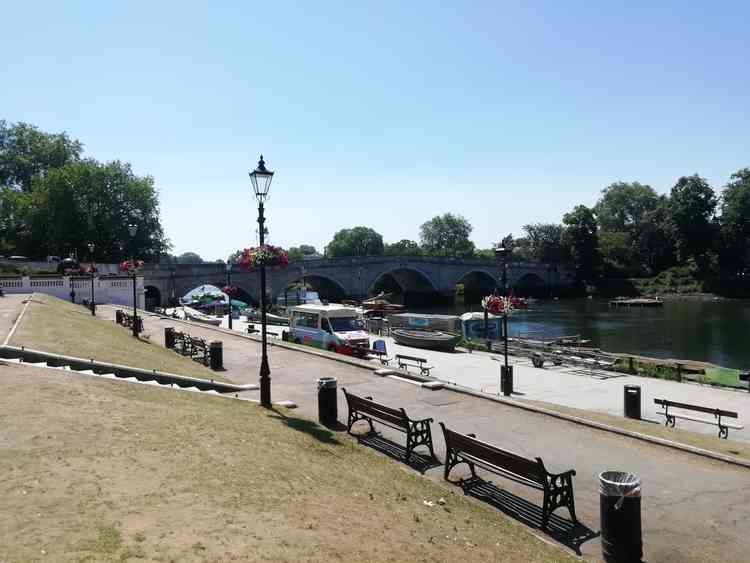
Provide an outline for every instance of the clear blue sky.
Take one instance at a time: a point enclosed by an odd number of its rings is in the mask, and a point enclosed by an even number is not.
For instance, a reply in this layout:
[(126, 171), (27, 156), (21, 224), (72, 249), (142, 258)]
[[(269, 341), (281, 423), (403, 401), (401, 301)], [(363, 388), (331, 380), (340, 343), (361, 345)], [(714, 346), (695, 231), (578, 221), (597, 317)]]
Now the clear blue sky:
[(200, 2), (69, 2), (5, 2), (2, 9), (0, 119), (31, 122), (52, 133), (63, 130), (85, 142), (88, 157), (130, 161), (137, 173), (154, 175), (160, 194), (163, 224), (176, 252), (196, 251), (208, 259), (224, 258), (232, 250), (255, 242), (256, 210), (247, 175), (262, 151), (276, 175), (267, 211), (271, 242), (285, 246), (310, 243), (321, 249), (337, 229), (365, 224), (381, 232), (387, 241), (418, 237), (420, 223), (447, 210), (465, 215), (475, 227), (472, 239), (484, 248), (509, 231), (519, 236), (525, 223), (557, 220), (577, 203), (594, 204), (602, 188), (614, 181), (638, 180), (666, 193), (680, 175), (699, 173), (720, 189), (733, 171), (750, 164), (749, 4), (745, 2), (441, 2)]

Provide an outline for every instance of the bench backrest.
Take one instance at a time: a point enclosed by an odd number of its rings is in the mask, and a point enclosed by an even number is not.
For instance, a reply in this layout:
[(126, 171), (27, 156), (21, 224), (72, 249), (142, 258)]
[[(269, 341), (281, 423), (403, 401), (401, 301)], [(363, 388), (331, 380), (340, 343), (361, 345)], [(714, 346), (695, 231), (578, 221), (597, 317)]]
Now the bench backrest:
[(425, 363), (428, 361), (427, 360), (423, 358), (405, 355), (399, 354), (395, 356), (397, 360), (402, 359), (409, 360), (421, 363)]
[(408, 428), (409, 424), (409, 420), (404, 409), (394, 409), (371, 400), (348, 393), (343, 387), (342, 390), (347, 400), (350, 409), (365, 413), (403, 428)]
[(654, 403), (665, 408), (670, 407), (685, 409), (710, 414), (719, 415), (723, 417), (734, 418), (738, 418), (738, 412), (728, 411), (716, 408), (712, 408), (696, 405), (671, 401), (664, 399), (654, 399)]
[(546, 471), (540, 459), (530, 460), (512, 452), (500, 448), (467, 435), (450, 430), (441, 422), (447, 448), (455, 451), (471, 459), (484, 462), (515, 476), (542, 485), (546, 484)]

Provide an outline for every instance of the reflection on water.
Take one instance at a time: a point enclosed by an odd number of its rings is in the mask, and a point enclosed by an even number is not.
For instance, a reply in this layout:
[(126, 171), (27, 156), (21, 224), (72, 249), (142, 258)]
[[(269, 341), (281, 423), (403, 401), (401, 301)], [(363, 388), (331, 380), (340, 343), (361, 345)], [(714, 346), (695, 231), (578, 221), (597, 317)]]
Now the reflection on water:
[[(709, 361), (723, 366), (746, 369), (750, 366), (750, 301), (667, 301), (662, 308), (610, 308), (606, 300), (571, 299), (554, 301), (550, 300), (534, 302), (529, 311), (518, 311), (509, 319), (509, 332), (511, 336), (522, 335), (553, 336), (578, 335), (591, 341), (591, 345), (611, 352), (624, 352), (656, 357)], [(459, 314), (472, 308), (431, 308), (430, 312), (438, 312)], [(472, 310), (480, 310), (476, 304)]]

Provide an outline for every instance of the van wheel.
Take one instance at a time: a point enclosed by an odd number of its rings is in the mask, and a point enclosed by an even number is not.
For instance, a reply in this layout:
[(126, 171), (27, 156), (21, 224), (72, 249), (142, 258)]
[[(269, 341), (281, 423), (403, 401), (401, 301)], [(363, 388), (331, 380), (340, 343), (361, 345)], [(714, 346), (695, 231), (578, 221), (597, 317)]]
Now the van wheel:
[(302, 343), (300, 339), (299, 338), (295, 338), (294, 341), (295, 344), (299, 344), (301, 345)]

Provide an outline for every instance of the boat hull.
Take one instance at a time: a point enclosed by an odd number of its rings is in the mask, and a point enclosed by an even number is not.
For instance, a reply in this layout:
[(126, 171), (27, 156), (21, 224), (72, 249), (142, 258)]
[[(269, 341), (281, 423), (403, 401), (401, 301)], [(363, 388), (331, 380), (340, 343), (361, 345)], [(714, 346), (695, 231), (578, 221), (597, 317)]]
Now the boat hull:
[(455, 347), (460, 340), (461, 336), (439, 332), (413, 331), (397, 329), (391, 331), (391, 335), (398, 344), (411, 347), (441, 351), (450, 352), (454, 351)]

